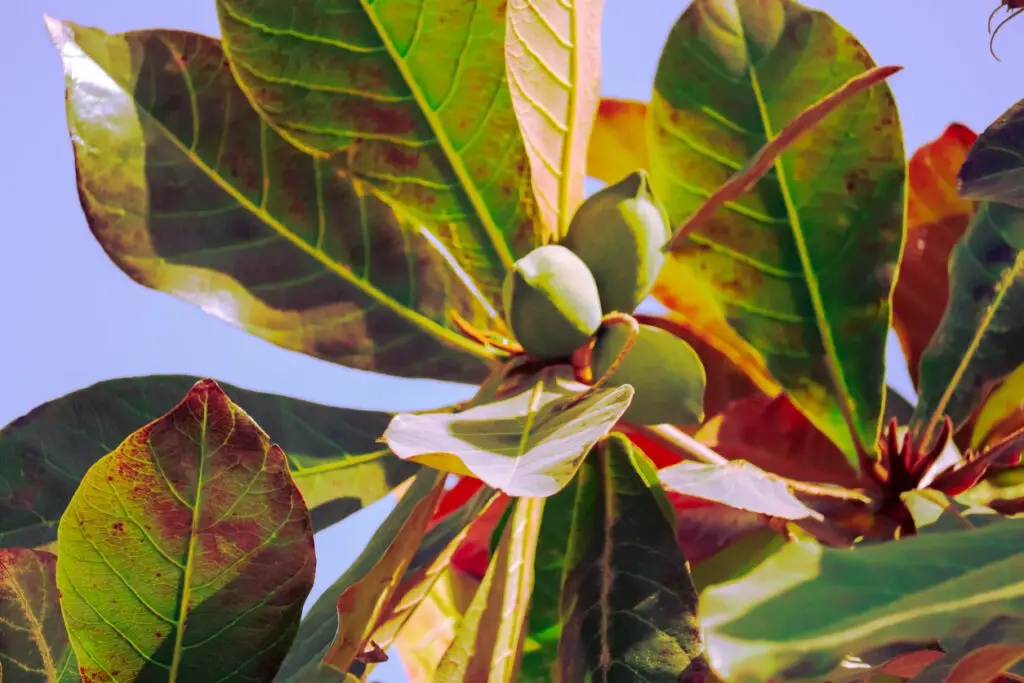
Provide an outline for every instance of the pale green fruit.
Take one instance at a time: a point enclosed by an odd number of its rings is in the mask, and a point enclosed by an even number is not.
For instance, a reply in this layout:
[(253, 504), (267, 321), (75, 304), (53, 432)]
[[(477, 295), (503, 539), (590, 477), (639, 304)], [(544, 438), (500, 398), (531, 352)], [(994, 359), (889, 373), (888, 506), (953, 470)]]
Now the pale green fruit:
[[(632, 385), (635, 393), (632, 402), (622, 419), (635, 424), (648, 425), (667, 423), (674, 424), (697, 424), (703, 420), (703, 400), (706, 383), (706, 374), (700, 358), (688, 343), (666, 331), (650, 325), (640, 325), (639, 334), (620, 365), (606, 382), (606, 386)], [(591, 358), (591, 371), (595, 381), (602, 377), (618, 356), (629, 336), (629, 327), (621, 324), (604, 326), (598, 334)]]
[(651, 291), (665, 260), (663, 249), (672, 234), (666, 210), (653, 194), (646, 171), (638, 171), (631, 174), (613, 185), (609, 185), (586, 199), (573, 216), (565, 238), (561, 243), (578, 255), (591, 271), (597, 284), (603, 310), (607, 313), (615, 312), (632, 313)]
[(545, 245), (537, 248), (516, 262), (506, 276), (503, 288), (503, 299), (507, 324), (527, 354), (546, 360), (555, 360), (567, 357), (591, 338), (601, 324), (602, 312), (597, 286), (592, 275), (580, 258), (564, 247), (556, 245)]

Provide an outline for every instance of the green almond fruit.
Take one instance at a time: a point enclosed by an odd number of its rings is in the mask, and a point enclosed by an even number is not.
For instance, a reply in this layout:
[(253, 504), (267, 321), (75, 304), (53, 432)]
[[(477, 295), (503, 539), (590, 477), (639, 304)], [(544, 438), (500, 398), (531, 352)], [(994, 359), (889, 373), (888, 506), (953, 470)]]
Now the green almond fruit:
[[(637, 425), (672, 424), (698, 424), (704, 420), (703, 401), (706, 384), (705, 370), (699, 356), (689, 344), (661, 328), (641, 324), (636, 340), (626, 353), (620, 365), (606, 381), (607, 386), (632, 385), (635, 393), (632, 401), (622, 419)], [(591, 358), (591, 371), (595, 381), (604, 375), (623, 349), (629, 336), (629, 327), (621, 324), (603, 326), (598, 334)]]
[(503, 288), (503, 300), (507, 325), (528, 355), (547, 360), (555, 360), (567, 357), (590, 339), (599, 327), (602, 319), (602, 311), (597, 286), (591, 273), (581, 259), (565, 247), (557, 245), (545, 245), (535, 249), (515, 263), (506, 276)]
[(632, 313), (650, 293), (665, 261), (663, 249), (672, 234), (667, 212), (653, 194), (646, 171), (638, 171), (593, 194), (581, 204), (572, 219), (562, 244), (578, 255), (594, 275), (605, 313), (615, 312)]

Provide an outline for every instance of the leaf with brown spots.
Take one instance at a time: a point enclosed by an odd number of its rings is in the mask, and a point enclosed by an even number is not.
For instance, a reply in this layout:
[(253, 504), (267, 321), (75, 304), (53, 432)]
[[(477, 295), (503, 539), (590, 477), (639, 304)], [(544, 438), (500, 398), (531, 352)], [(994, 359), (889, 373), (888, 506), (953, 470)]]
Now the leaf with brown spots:
[(313, 0), (285, 4), (277, 0), (216, 0), (221, 32), (234, 75), (253, 106), (272, 127), (301, 149), (322, 157), (341, 153), (346, 172), (405, 213), (425, 222), (496, 308), (500, 305), (500, 288), (506, 269), (538, 243), (542, 230), (531, 186), (530, 164), (519, 127), (506, 72), (505, 47), (508, 0)]
[(7, 683), (77, 683), (80, 679), (76, 662), (61, 615), (55, 578), (56, 556), (48, 552), (25, 549), (0, 549), (0, 679)]
[(899, 269), (899, 276), (893, 294), (893, 326), (899, 338), (915, 388), (919, 383), (919, 367), (921, 355), (939, 324), (948, 299), (948, 262), (953, 247), (963, 234), (974, 212), (974, 203), (959, 196), (957, 192), (957, 174), (978, 135), (962, 124), (954, 123), (947, 127), (940, 137), (917, 150), (910, 159), (908, 169), (908, 198), (906, 243)]
[(67, 79), (68, 114), (81, 201), (91, 231), (113, 262), (137, 283), (172, 294), (233, 325), (280, 346), (354, 368), (402, 376), (477, 383), (487, 375), (488, 352), (456, 331), (448, 319), (452, 309), (480, 329), (489, 327), (492, 314), (437, 242), (438, 235), (405, 213), (394, 211), (364, 183), (346, 178), (343, 159), (316, 158), (295, 148), (258, 117), (233, 79), (219, 41), (198, 34), (158, 30), (114, 34), (48, 19), (48, 28), (62, 58)]
[(159, 681), (169, 683), (262, 683), (272, 679), (297, 631), (303, 603), (312, 586), (316, 562), (308, 510), (290, 475), (286, 455), (212, 380), (199, 381), (176, 408), (135, 432), (88, 470), (58, 526), (59, 561), (56, 576), (64, 619), (84, 681)]

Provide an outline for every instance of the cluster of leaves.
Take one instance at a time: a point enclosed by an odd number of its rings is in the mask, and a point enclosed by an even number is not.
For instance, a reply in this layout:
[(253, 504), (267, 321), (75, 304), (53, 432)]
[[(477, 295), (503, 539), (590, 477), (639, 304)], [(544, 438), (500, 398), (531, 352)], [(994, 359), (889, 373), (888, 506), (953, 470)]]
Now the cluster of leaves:
[[(298, 3), (217, 0), (222, 40), (168, 29), (117, 34), (47, 19), (66, 72), (68, 117), (82, 205), (94, 237), (129, 277), (283, 347), (346, 366), (400, 376), (481, 384), (472, 402), (413, 415), (339, 409), (178, 375), (109, 380), (44, 404), (0, 431), (0, 675), (4, 681), (360, 682), (395, 650), (415, 683), (493, 682), (859, 680), (978, 681), (1024, 676), (1023, 520), (1024, 347), (1014, 341), (1024, 316), (1024, 101), (979, 135), (956, 123), (906, 161), (896, 104), (885, 83), (847, 87), (876, 67), (864, 47), (829, 16), (789, 0), (693, 0), (669, 34), (648, 103), (599, 98), (599, 0), (342, 0)], [(588, 175), (610, 183), (643, 168), (678, 231), (653, 293), (669, 313), (637, 317), (683, 338), (697, 350), (708, 374), (703, 424), (639, 426), (622, 421), (633, 387), (582, 389), (571, 367), (507, 356), (500, 286), (514, 260), (562, 237)], [(314, 534), (392, 492), (401, 499), (357, 560), (302, 617), (315, 572)], [(911, 406), (885, 386), (884, 348), (890, 324), (898, 333), (920, 399)]]

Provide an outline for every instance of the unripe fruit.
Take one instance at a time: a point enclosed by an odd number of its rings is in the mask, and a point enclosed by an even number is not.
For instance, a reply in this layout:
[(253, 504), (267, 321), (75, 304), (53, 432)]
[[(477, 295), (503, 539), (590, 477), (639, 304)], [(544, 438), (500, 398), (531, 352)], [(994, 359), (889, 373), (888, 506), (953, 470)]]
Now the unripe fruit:
[[(633, 399), (622, 419), (635, 424), (648, 425), (667, 423), (674, 424), (695, 424), (703, 421), (703, 400), (706, 383), (705, 370), (697, 354), (689, 344), (661, 328), (640, 324), (638, 335), (619, 366), (606, 381), (608, 386), (632, 385), (635, 392)], [(629, 326), (617, 324), (605, 326), (599, 333), (591, 355), (591, 371), (595, 381), (602, 377), (618, 356), (630, 335)]]
[(671, 230), (666, 211), (653, 195), (646, 172), (640, 171), (631, 174), (613, 185), (609, 185), (591, 196), (582, 203), (571, 220), (565, 239), (561, 243), (580, 257), (595, 277), (604, 313), (616, 312), (632, 313), (651, 291), (665, 260), (662, 249), (670, 238)]
[(602, 312), (597, 287), (592, 275), (584, 263), (574, 254), (563, 246), (547, 245), (537, 248), (516, 262), (506, 276), (503, 288), (503, 300), (507, 324), (527, 354), (546, 360), (555, 360), (566, 357), (589, 340), (601, 324)]

